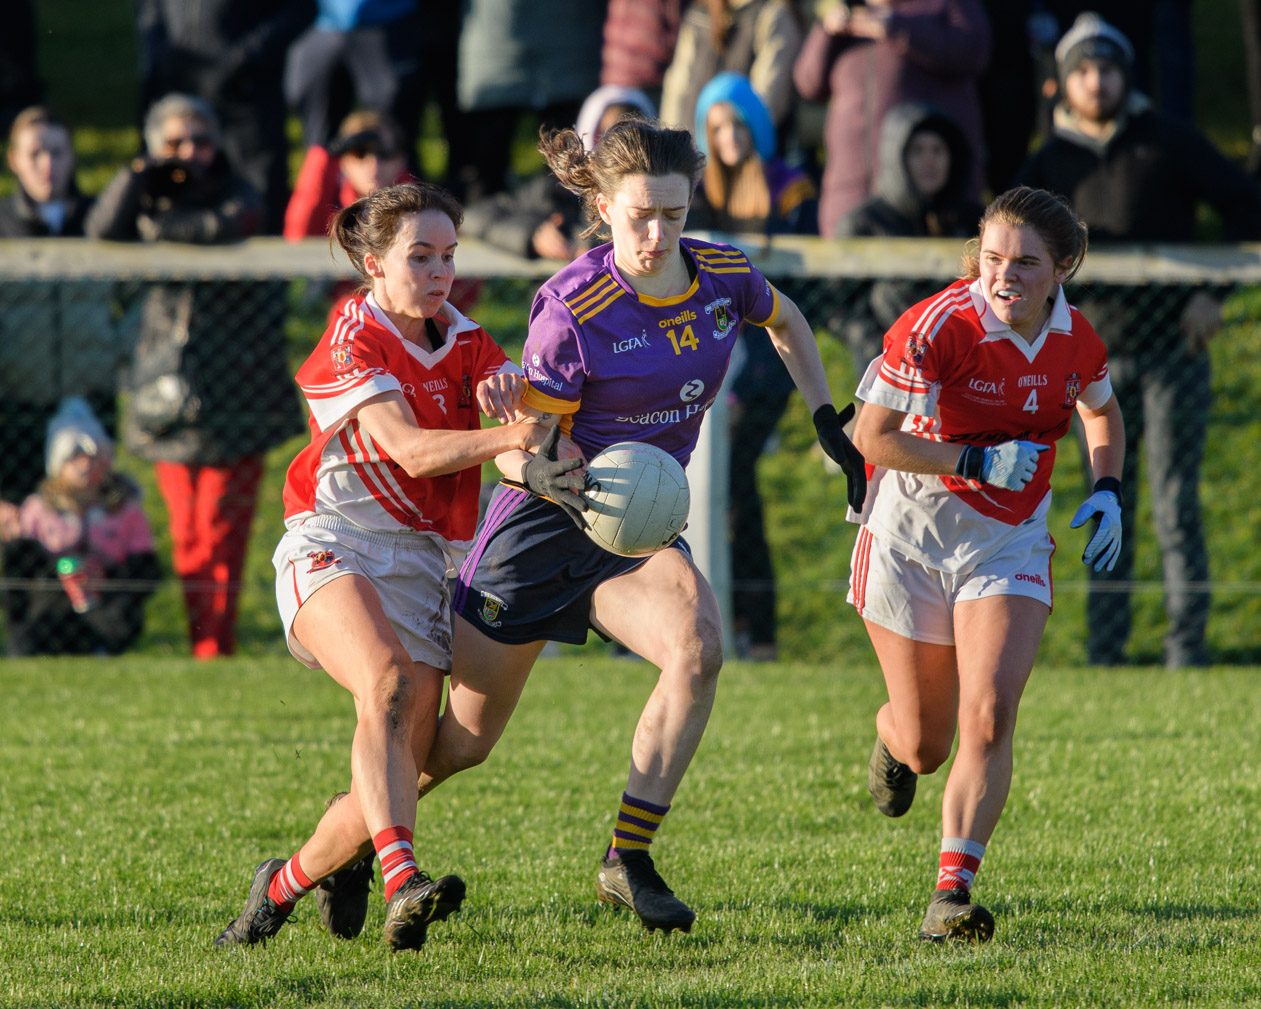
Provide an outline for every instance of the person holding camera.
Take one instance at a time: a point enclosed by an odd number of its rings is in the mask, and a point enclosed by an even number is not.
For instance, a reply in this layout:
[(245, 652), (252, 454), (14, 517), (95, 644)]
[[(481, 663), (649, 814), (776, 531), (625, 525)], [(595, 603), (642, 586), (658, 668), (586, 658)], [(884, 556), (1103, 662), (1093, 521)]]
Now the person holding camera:
[[(284, 283), (189, 279), (154, 282), (145, 293), (138, 339), (124, 385), (129, 398), (122, 427), (127, 450), (152, 462), (171, 520), (174, 569), (183, 582), (193, 656), (207, 659), (234, 652), (236, 605), (265, 451), (304, 429), (285, 357), (283, 333)], [(262, 204), (254, 187), (231, 172), (223, 155), (218, 119), (205, 101), (175, 92), (157, 101), (147, 113), (144, 132), (146, 152), (119, 171), (86, 218), (86, 235), (105, 240), (210, 244), (241, 240), (257, 232)]]

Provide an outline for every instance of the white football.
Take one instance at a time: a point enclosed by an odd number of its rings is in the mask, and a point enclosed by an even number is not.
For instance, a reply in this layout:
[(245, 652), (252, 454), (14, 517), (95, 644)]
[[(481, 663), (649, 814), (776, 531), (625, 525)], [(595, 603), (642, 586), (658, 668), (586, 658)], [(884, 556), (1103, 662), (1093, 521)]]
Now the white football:
[(584, 492), (590, 508), (583, 513), (587, 535), (604, 549), (623, 556), (641, 556), (654, 553), (668, 546), (677, 538), (687, 521), (690, 502), (690, 492), (683, 468), (668, 452), (649, 444), (638, 442), (620, 442), (601, 451), (587, 463), (588, 487)]

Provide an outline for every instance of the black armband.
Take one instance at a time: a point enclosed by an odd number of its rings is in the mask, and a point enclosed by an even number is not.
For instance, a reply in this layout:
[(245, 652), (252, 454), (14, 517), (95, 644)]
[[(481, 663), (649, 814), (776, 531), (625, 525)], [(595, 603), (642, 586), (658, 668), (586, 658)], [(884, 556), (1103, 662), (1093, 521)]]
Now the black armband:
[(1123, 506), (1124, 502), (1121, 483), (1119, 479), (1112, 477), (1104, 477), (1099, 479), (1094, 483), (1093, 492), (1096, 493), (1103, 491), (1111, 492), (1116, 496), (1119, 505)]
[(985, 453), (984, 446), (968, 444), (964, 447), (956, 463), (955, 474), (969, 480), (981, 482)]

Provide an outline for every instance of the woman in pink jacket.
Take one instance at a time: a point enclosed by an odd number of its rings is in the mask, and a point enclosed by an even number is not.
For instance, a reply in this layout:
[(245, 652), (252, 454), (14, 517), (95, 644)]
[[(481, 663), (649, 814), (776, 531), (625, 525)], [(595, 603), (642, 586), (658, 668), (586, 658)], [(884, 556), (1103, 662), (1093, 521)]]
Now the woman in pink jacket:
[(981, 0), (870, 0), (864, 5), (837, 4), (813, 26), (794, 65), (793, 78), (798, 91), (807, 100), (828, 102), (824, 133), (827, 157), (819, 199), (820, 235), (833, 238), (840, 219), (869, 195), (876, 171), (880, 124), (889, 108), (904, 101), (933, 101), (959, 124), (973, 149), (975, 172), (967, 197), (980, 197), (984, 150), (977, 82), (991, 55), (991, 28)]

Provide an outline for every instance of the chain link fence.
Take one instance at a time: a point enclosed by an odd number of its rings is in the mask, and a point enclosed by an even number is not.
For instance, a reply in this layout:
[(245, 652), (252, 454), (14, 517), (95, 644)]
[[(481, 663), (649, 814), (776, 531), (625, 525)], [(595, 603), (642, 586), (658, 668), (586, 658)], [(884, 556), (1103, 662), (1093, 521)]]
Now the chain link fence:
[[(262, 239), (229, 248), (127, 246), (68, 240), (0, 244), (0, 405), (3, 556), (4, 642), (9, 654), (187, 648), (187, 615), (203, 604), (236, 609), (240, 647), (253, 652), (284, 649), (271, 595), (270, 551), (280, 533), (282, 471), (305, 438), (303, 412), (290, 377), (323, 332), (331, 303), (351, 288), (349, 266), (318, 240), (293, 245)], [(1069, 439), (1061, 445), (1051, 530), (1061, 543), (1055, 562), (1057, 609), (1048, 637), (1050, 656), (1059, 662), (1150, 663), (1261, 662), (1261, 554), (1251, 544), (1261, 500), (1257, 390), (1261, 385), (1261, 259), (1251, 247), (1094, 250), (1068, 292), (1105, 339), (1132, 446), (1126, 464), (1126, 551), (1111, 577), (1086, 577), (1067, 518), (1088, 488), (1081, 454)], [(782, 658), (829, 660), (861, 639), (861, 627), (843, 604), (854, 529), (842, 521), (836, 478), (823, 473), (803, 407), (790, 409), (757, 465), (775, 571), (775, 606)], [(956, 277), (961, 248), (958, 242), (780, 239), (745, 250), (815, 326), (837, 399), (844, 402), (895, 314)], [(245, 518), (244, 575), (226, 587), (220, 574), (172, 576), (172, 532), (152, 464), (160, 460), (228, 466), (251, 455), (267, 460), (260, 493), (248, 487), (235, 505)], [(523, 262), (464, 241), (456, 258), (461, 281), (453, 299), (515, 355), (524, 339), (530, 299), (554, 265)], [(85, 520), (58, 518), (59, 471), (49, 474), (49, 447), (57, 470), (83, 446), (71, 433), (50, 441), (47, 428), (66, 395), (83, 397), (116, 445), (119, 474)], [(120, 518), (133, 500), (154, 533), (153, 567), (137, 559), (145, 538)], [(58, 561), (92, 557), (86, 570), (58, 573)], [(736, 579), (729, 590), (762, 593), (769, 585)], [(92, 604), (84, 607), (74, 587), (85, 579)]]

